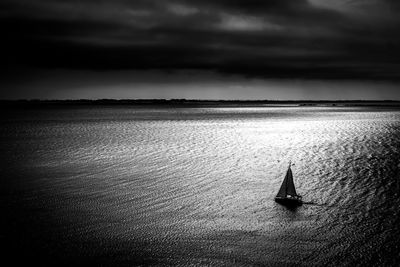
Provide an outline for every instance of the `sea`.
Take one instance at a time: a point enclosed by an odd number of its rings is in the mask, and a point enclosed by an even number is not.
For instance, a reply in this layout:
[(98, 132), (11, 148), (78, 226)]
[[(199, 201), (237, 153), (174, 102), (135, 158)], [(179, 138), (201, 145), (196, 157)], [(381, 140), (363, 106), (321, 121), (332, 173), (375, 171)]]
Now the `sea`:
[[(399, 266), (400, 259), (400, 108), (357, 106), (351, 107), (295, 106), (212, 107), (108, 106), (76, 106), (43, 107), (2, 110), (0, 129), (1, 169), (0, 191), (2, 260), (9, 260), (15, 265), (28, 263), (43, 266), (324, 266)], [(290, 162), (296, 189), (306, 203), (298, 208), (287, 208), (274, 201)]]

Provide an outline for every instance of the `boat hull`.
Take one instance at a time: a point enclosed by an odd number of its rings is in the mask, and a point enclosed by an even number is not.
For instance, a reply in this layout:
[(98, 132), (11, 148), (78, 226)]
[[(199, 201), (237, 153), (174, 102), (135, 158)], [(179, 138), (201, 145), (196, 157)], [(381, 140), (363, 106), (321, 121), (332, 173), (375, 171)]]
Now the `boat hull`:
[(275, 201), (280, 204), (287, 206), (301, 206), (303, 203), (301, 199), (293, 198), (276, 197), (275, 196)]

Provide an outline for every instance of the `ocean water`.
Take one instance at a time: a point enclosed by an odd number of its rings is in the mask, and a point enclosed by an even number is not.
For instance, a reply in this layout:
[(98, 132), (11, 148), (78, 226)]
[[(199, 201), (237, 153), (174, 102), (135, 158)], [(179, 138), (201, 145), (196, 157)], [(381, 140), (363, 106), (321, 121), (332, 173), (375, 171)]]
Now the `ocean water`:
[[(5, 256), (16, 263), (39, 263), (43, 265), (106, 265), (122, 266), (151, 265), (210, 266), (298, 265), (311, 266), (398, 265), (400, 261), (399, 165), (400, 161), (400, 109), (373, 107), (289, 107), (181, 108), (86, 107), (73, 107), (3, 111), (0, 128), (1, 174), (2, 243), (6, 245)], [(290, 159), (295, 164), (292, 168), (297, 191), (308, 204), (291, 210), (273, 201), (285, 174)]]

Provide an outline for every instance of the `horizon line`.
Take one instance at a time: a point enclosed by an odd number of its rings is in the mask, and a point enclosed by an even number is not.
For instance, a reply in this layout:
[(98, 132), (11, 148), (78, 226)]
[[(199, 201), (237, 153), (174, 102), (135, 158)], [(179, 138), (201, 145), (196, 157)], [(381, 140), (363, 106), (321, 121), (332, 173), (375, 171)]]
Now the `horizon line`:
[(386, 99), (382, 100), (374, 99), (334, 99), (336, 100), (328, 99), (309, 100), (291, 99), (228, 99), (197, 99), (175, 98), (124, 98), (119, 99), (107, 98), (103, 98), (91, 99), (87, 98), (75, 99), (45, 99), (34, 98), (30, 99), (0, 99), (0, 102), (85, 102), (102, 102), (100, 101), (108, 102), (127, 102), (131, 101), (138, 102), (152, 101), (157, 102), (217, 102), (400, 102), (400, 100), (394, 100)]

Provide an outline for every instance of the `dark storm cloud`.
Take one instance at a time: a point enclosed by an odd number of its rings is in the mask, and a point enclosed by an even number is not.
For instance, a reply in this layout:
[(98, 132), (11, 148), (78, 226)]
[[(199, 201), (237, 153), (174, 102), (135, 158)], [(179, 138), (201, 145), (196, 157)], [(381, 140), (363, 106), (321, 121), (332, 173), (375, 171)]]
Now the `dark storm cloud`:
[(207, 70), (263, 77), (284, 78), (388, 79), (397, 81), (400, 77), (400, 38), (397, 34), (400, 28), (398, 14), (400, 5), (394, 0), (379, 1), (283, 0), (257, 1), (253, 0), (187, 1), (182, 0), (170, 1), (96, 1), (92, 0), (74, 1), (51, 1), (11, 0), (1, 2), (0, 27), (4, 39), (2, 51), (5, 67), (25, 65), (32, 67), (106, 70), (113, 69), (154, 69), (170, 71), (184, 69)]

